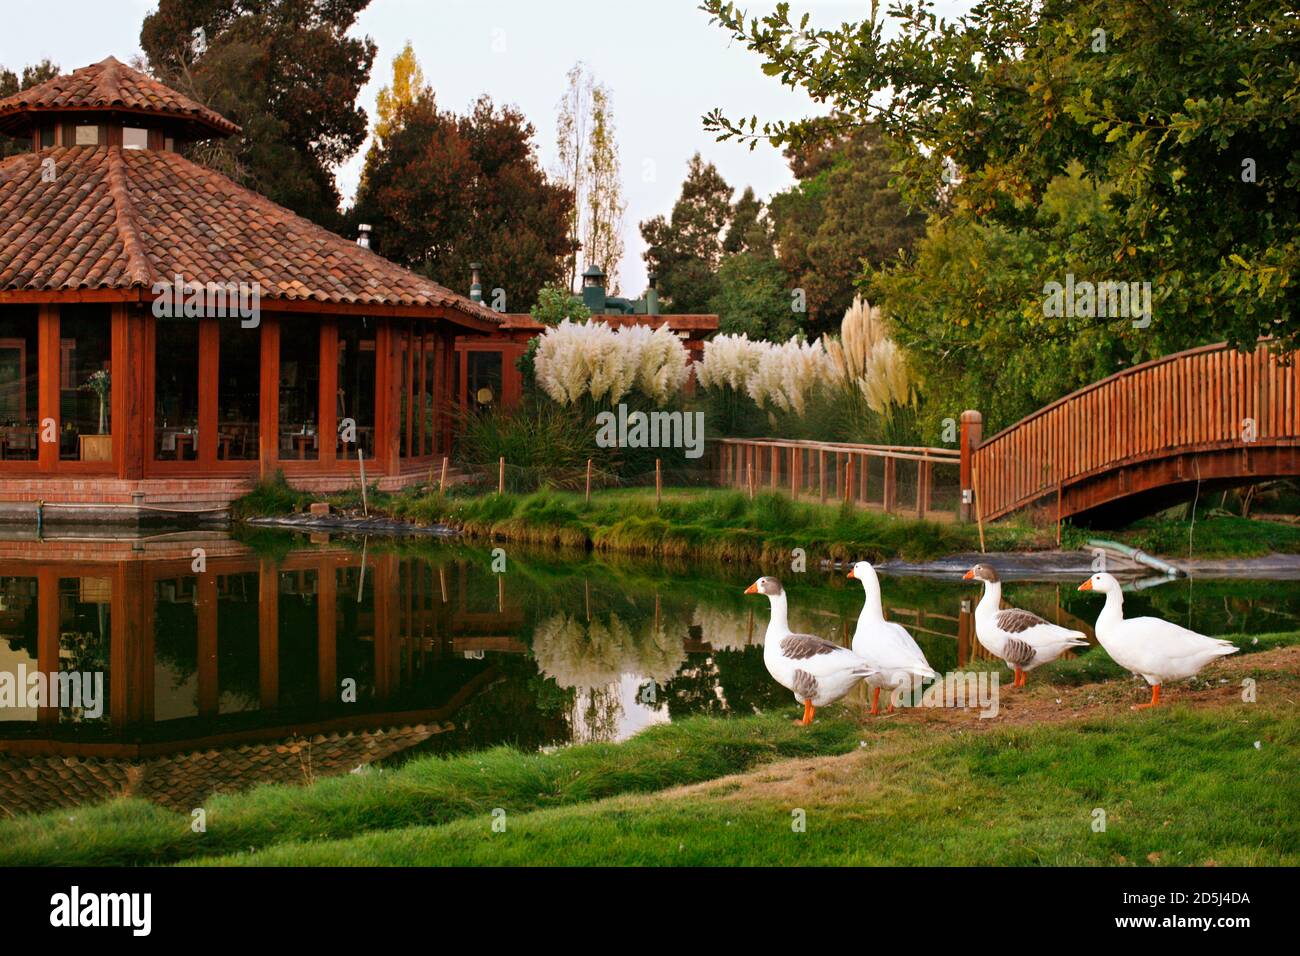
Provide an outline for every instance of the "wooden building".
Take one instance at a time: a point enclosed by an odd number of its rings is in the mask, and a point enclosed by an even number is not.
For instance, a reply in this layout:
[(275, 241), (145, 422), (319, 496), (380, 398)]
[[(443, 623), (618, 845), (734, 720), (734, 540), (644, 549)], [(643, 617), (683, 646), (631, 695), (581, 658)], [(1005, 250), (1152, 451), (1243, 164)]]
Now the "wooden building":
[(181, 154), (187, 144), (239, 134), (236, 124), (111, 58), (0, 100), (0, 133), (26, 142), (27, 150), (0, 162), (0, 505), (22, 503), (147, 506), (186, 503), (223, 504), (279, 469), (297, 486), (328, 491), (357, 481), (359, 451), (369, 479), (389, 488), (416, 481), (450, 447), (456, 372), (456, 341), (498, 332), (502, 316), (292, 213)]

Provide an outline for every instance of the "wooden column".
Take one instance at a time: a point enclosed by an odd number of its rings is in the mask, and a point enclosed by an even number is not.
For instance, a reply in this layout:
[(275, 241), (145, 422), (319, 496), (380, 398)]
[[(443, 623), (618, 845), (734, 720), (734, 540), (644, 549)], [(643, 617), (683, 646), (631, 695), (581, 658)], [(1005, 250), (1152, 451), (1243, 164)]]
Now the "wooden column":
[[(56, 470), (59, 458), (60, 412), (60, 368), (61, 364), (58, 305), (44, 304), (39, 307), (38, 318), (39, 375), (38, 394), (38, 455), (40, 472), (50, 472)], [(55, 441), (50, 442), (43, 440), (46, 434), (46, 425), (49, 420), (53, 421)]]
[(320, 347), (319, 389), (320, 396), (318, 413), (319, 431), (319, 458), (324, 470), (333, 470), (328, 466), (337, 460), (338, 432), (337, 400), (338, 396), (338, 363), (339, 355), (337, 318), (333, 316), (322, 317), (319, 333)]
[(331, 703), (339, 700), (337, 668), (337, 568), (333, 558), (325, 557), (319, 566), (317, 588), (318, 662), (318, 698), (321, 703)]
[[(37, 670), (44, 674), (48, 690), (51, 676), (59, 672), (60, 630), (60, 614), (58, 588), (59, 580), (57, 571), (51, 567), (40, 567), (37, 571), (38, 584), (37, 631)], [(51, 725), (58, 723), (58, 708), (50, 705), (57, 702), (47, 697), (44, 706), (37, 709), (37, 721), (39, 725)]]
[(278, 612), (278, 575), (276, 565), (268, 559), (259, 561), (259, 693), (261, 710), (272, 710), (278, 706), (279, 683)]
[(279, 458), (280, 337), (281, 329), (279, 317), (274, 315), (262, 315), (260, 331), (261, 371), (260, 377), (259, 470), (262, 479), (268, 479), (274, 474)]
[(217, 456), (217, 434), (220, 331), (218, 319), (199, 319), (198, 426), (197, 461), (198, 467), (211, 467)]
[(125, 479), (143, 478), (146, 455), (151, 442), (149, 431), (149, 405), (146, 386), (148, 361), (151, 356), (147, 346), (147, 317), (142, 307), (121, 303), (112, 306), (112, 355), (111, 431), (113, 436), (113, 450), (118, 476)]
[(217, 579), (215, 574), (206, 572), (196, 577), (197, 655), (198, 687), (198, 712), (201, 717), (217, 716), (219, 710), (218, 601)]
[(122, 721), (141, 724), (152, 723), (154, 716), (155, 678), (155, 644), (153, 630), (153, 593), (151, 584), (140, 562), (129, 561), (118, 564), (112, 584), (110, 658), (114, 657), (114, 646), (119, 645), (125, 679), (110, 690), (110, 710), (123, 714)]

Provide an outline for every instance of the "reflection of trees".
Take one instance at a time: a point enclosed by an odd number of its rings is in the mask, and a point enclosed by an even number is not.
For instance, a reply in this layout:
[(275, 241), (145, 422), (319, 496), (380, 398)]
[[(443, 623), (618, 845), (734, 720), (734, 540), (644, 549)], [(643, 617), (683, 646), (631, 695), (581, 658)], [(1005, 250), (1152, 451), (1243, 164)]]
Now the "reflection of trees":
[(649, 620), (634, 630), (616, 613), (593, 617), (589, 623), (578, 617), (561, 612), (540, 621), (534, 631), (532, 646), (533, 654), (542, 673), (555, 679), (561, 687), (589, 690), (607, 687), (625, 674), (642, 675), (661, 684), (674, 675), (686, 658), (683, 629), (667, 629), (661, 621)]

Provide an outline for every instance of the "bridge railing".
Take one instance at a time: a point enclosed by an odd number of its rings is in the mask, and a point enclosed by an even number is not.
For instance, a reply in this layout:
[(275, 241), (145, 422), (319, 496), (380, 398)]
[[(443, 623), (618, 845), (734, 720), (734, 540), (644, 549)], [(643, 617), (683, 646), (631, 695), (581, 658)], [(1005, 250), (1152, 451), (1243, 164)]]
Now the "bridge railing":
[(1081, 480), (1130, 463), (1177, 454), (1295, 441), (1300, 434), (1300, 367), (1262, 344), (1252, 352), (1241, 352), (1219, 344), (1174, 354), (1132, 367), (1072, 393), (983, 441), (978, 413), (966, 412), (962, 422), (962, 487), (965, 500), (973, 493), (983, 520), (992, 520), (1038, 502)]
[(808, 498), (824, 502), (842, 501), (887, 512), (941, 520), (956, 517), (960, 506), (959, 449), (790, 440), (724, 438), (714, 442), (714, 472), (720, 485), (754, 492), (782, 491), (797, 499)]

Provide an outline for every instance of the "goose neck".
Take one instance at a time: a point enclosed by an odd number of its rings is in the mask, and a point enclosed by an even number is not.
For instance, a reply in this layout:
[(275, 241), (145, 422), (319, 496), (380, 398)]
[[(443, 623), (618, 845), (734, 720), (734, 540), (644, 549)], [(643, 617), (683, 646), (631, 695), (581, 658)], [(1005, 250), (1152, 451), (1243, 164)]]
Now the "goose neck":
[(1001, 607), (1001, 599), (1002, 583), (998, 581), (985, 581), (983, 594), (976, 608), (976, 615), (984, 616), (995, 613)]

